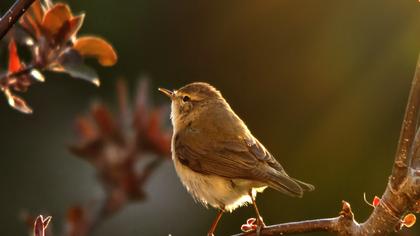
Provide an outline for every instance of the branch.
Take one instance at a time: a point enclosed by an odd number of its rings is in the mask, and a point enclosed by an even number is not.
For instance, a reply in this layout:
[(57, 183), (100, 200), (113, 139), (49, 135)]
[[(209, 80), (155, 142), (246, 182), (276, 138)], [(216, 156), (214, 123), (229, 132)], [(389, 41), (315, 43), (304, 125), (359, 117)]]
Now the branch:
[[(349, 204), (343, 201), (343, 208), (338, 217), (332, 218), (311, 220), (279, 224), (266, 227), (261, 230), (259, 236), (266, 236), (316, 232), (322, 231), (344, 236), (356, 236), (387, 235), (397, 230), (401, 229), (405, 222), (402, 220), (409, 211), (420, 212), (420, 130), (418, 126), (418, 122), (420, 110), (420, 57), (419, 57), (407, 104), (391, 176), (388, 181), (388, 184), (378, 204), (374, 206), (374, 210), (365, 222), (360, 224), (355, 221)], [(254, 231), (252, 232), (242, 233), (234, 236), (253, 236), (258, 234)]]
[[(343, 201), (342, 204), (343, 204), (342, 209), (338, 217), (332, 218), (319, 219), (302, 221), (286, 223), (268, 226), (262, 230), (260, 235), (269, 236), (288, 234), (295, 234), (313, 232), (331, 232), (329, 233), (347, 232), (346, 236), (351, 234), (348, 234), (353, 231), (354, 228), (358, 227), (358, 223), (354, 221), (354, 215), (352, 211), (349, 203)], [(242, 233), (232, 236), (256, 236), (258, 235), (255, 231), (251, 232)]]
[(11, 7), (3, 16), (0, 20), (0, 40), (1, 40), (22, 15), (30, 6), (35, 0), (17, 0)]
[(414, 141), (419, 114), (420, 92), (420, 58), (419, 58), (416, 65), (416, 69), (409, 96), (402, 126), (395, 159), (394, 166), (392, 172), (392, 176), (391, 183), (393, 188), (397, 189), (404, 180), (406, 176), (408, 167), (411, 161), (410, 158), (413, 153), (409, 153)]

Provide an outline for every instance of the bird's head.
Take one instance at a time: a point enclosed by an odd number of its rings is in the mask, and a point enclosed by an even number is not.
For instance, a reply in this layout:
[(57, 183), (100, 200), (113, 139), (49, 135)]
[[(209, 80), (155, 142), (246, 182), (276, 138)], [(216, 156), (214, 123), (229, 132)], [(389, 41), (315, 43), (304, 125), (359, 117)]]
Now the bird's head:
[(192, 120), (202, 112), (202, 111), (211, 107), (218, 103), (223, 104), (226, 102), (219, 91), (208, 83), (199, 82), (195, 82), (186, 85), (180, 89), (172, 91), (164, 88), (159, 88), (159, 90), (170, 98), (172, 102), (171, 109), (171, 116), (174, 127), (184, 124)]

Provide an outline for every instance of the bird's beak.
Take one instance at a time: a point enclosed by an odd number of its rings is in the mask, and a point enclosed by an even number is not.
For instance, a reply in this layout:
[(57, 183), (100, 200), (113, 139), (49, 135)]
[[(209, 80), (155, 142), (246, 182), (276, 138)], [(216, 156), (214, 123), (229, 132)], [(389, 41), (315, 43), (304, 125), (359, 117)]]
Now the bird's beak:
[(174, 92), (170, 90), (163, 88), (158, 88), (159, 91), (166, 95), (170, 98), (172, 99), (174, 96)]

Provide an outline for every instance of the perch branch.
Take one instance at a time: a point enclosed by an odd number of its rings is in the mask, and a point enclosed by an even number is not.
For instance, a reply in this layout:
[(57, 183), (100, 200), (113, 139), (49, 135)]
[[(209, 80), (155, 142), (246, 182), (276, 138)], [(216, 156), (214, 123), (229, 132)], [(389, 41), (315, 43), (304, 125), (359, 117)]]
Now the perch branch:
[(2, 17), (0, 20), (0, 40), (2, 39), (11, 28), (18, 20), (22, 15), (30, 6), (35, 0), (17, 0), (11, 7)]
[[(262, 230), (260, 235), (269, 236), (289, 234), (295, 234), (311, 232), (331, 232), (329, 233), (347, 232), (353, 228), (357, 227), (359, 225), (354, 220), (354, 215), (352, 211), (349, 203), (343, 201), (342, 209), (338, 217), (333, 218), (329, 218), (309, 220), (279, 224), (268, 226)], [(258, 235), (255, 231), (251, 231), (253, 232), (241, 233), (233, 236), (256, 236)]]
[[(269, 226), (261, 230), (260, 235), (265, 236), (292, 234), (323, 231), (343, 236), (356, 236), (387, 235), (401, 228), (402, 223), (402, 219), (407, 212), (412, 211), (419, 212), (420, 190), (420, 129), (418, 129), (418, 122), (420, 110), (420, 57), (419, 57), (406, 108), (394, 163), (391, 176), (389, 177), (388, 184), (382, 196), (380, 201), (366, 221), (360, 224), (355, 221), (349, 204), (345, 202), (339, 216), (335, 218), (320, 219), (286, 223)], [(253, 232), (241, 233), (234, 236), (253, 236), (258, 234), (254, 231)]]

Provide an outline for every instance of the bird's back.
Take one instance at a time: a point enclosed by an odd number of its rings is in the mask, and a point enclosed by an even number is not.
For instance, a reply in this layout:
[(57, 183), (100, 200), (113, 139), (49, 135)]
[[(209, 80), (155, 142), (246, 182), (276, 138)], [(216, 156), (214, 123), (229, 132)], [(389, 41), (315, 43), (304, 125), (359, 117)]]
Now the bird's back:
[[(194, 171), (205, 174), (213, 174), (229, 178), (238, 178), (255, 180), (264, 183), (277, 190), (286, 194), (294, 196), (302, 196), (304, 190), (309, 191), (315, 189), (312, 185), (299, 181), (288, 176), (281, 165), (251, 133), (245, 124), (234, 112), (224, 100), (214, 101), (211, 106), (205, 106), (197, 115), (194, 120), (183, 129), (176, 134), (175, 149), (181, 159)], [(187, 144), (182, 140), (189, 140)], [(201, 141), (206, 139), (206, 143)]]

